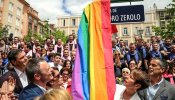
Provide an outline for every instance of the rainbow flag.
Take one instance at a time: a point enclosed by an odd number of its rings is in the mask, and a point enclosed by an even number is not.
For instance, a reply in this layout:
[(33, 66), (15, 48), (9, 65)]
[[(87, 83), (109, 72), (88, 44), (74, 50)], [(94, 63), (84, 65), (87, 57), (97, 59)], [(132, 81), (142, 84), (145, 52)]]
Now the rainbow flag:
[(81, 18), (81, 21), (79, 26), (78, 35), (78, 45), (76, 57), (74, 71), (73, 69), (72, 82), (72, 90), (73, 100), (113, 100), (116, 88), (115, 81), (113, 64), (112, 55), (111, 33), (110, 12), (110, 0), (102, 0), (100, 1), (95, 1), (90, 4), (85, 8)]

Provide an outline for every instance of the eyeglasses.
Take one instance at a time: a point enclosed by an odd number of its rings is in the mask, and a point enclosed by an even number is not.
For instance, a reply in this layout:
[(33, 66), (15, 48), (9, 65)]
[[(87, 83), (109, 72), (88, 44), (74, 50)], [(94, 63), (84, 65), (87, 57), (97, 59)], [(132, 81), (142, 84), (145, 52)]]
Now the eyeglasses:
[(120, 55), (119, 52), (118, 54), (114, 54), (116, 55)]
[(135, 65), (135, 63), (130, 63), (131, 66), (131, 64)]
[(129, 73), (128, 71), (122, 71), (122, 73), (130, 74)]
[(62, 75), (70, 75), (67, 73), (62, 73)]

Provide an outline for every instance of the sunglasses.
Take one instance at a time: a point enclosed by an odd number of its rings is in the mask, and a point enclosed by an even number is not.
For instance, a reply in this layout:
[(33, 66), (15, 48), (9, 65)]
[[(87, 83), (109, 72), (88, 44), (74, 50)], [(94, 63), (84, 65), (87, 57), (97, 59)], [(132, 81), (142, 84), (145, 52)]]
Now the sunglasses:
[(121, 55), (119, 54), (114, 54), (117, 55)]
[(67, 73), (63, 73), (62, 76), (66, 75), (70, 75)]
[(122, 71), (122, 73), (130, 74), (129, 73), (128, 71)]

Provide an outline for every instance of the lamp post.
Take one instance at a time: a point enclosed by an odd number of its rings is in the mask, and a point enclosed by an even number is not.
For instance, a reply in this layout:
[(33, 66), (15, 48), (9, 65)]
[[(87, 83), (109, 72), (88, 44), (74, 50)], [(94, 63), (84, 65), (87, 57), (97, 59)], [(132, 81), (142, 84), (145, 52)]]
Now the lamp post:
[(142, 35), (144, 30), (143, 29), (139, 29), (138, 32), (142, 40)]

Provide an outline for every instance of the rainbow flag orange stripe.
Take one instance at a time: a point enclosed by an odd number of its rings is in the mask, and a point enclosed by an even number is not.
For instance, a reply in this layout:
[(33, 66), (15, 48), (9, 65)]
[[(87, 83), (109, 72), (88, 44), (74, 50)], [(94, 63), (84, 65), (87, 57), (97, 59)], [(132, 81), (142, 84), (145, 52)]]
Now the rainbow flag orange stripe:
[(76, 56), (75, 65), (73, 72), (72, 81), (72, 91), (73, 99), (76, 100), (113, 100), (116, 88), (115, 83), (114, 70), (113, 65), (112, 54), (111, 33), (110, 12), (110, 0), (99, 0), (93, 2), (86, 7), (83, 12), (78, 32), (78, 47)]

